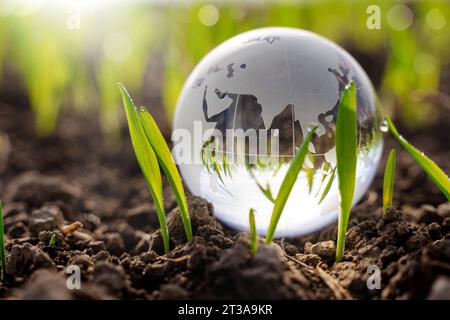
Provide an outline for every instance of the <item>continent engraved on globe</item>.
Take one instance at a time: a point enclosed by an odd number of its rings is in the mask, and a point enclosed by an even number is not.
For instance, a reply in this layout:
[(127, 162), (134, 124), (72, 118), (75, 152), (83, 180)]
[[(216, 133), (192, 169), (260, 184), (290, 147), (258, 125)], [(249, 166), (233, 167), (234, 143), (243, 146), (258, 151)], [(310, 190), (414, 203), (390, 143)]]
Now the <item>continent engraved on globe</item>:
[[(252, 129), (258, 131), (267, 129), (268, 132), (276, 129), (283, 133), (279, 148), (279, 154), (286, 155), (294, 155), (297, 147), (302, 143), (304, 132), (299, 122), (296, 118), (294, 104), (288, 104), (279, 114), (275, 115), (271, 121), (269, 119), (265, 121), (262, 116), (262, 106), (258, 102), (258, 98), (250, 94), (223, 92), (217, 88), (214, 91), (218, 99), (223, 99), (227, 96), (230, 100), (229, 106), (224, 110), (208, 117), (208, 103), (206, 97), (208, 88), (205, 84), (202, 107), (204, 117), (207, 122), (215, 123), (215, 129), (221, 132), (222, 136), (226, 138), (226, 129), (241, 129), (245, 131)], [(340, 97), (339, 96), (334, 106), (325, 112), (318, 115), (317, 122), (321, 124), (325, 130), (324, 134), (320, 136), (314, 134), (313, 142), (314, 148), (313, 154), (319, 157), (314, 164), (317, 168), (326, 161), (324, 155), (334, 147), (335, 143), (335, 130), (334, 126), (337, 119), (337, 111)], [(350, 81), (348, 78), (349, 68), (340, 63), (339, 68), (341, 73), (330, 67), (327, 69), (336, 77), (337, 83), (337, 92), (342, 93), (345, 87)], [(357, 97), (359, 107), (362, 111), (364, 107), (364, 101), (359, 93)], [(354, 77), (351, 79), (357, 84), (360, 82)], [(271, 123), (267, 127), (265, 123)], [(261, 136), (257, 134), (257, 139)]]

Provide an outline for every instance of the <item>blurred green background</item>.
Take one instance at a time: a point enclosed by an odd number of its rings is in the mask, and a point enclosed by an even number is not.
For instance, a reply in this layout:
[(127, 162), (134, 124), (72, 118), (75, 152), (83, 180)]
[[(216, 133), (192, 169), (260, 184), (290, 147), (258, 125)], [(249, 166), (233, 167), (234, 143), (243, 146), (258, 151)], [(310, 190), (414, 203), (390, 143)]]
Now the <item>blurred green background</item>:
[[(34, 111), (36, 132), (41, 135), (52, 134), (60, 117), (70, 112), (97, 116), (106, 136), (114, 137), (123, 123), (120, 99), (115, 83), (122, 82), (140, 103), (162, 110), (156, 118), (170, 124), (179, 93), (186, 77), (203, 56), (215, 46), (238, 33), (262, 26), (287, 26), (307, 29), (333, 40), (352, 53), (365, 69), (376, 86), (383, 111), (397, 117), (402, 123), (415, 127), (432, 122), (438, 115), (435, 104), (449, 108), (450, 81), (450, 6), (448, 1), (340, 1), (334, 0), (312, 1), (176, 1), (52, 0), (1, 0), (0, 5), (0, 103), (26, 103)], [(369, 29), (368, 20), (372, 23), (379, 13), (381, 29)]]

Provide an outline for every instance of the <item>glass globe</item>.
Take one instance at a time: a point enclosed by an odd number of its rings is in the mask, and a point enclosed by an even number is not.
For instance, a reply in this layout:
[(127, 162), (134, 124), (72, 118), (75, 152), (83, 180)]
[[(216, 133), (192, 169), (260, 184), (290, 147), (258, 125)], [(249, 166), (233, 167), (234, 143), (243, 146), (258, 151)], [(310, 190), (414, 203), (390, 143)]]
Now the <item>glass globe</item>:
[(213, 50), (198, 64), (185, 83), (177, 104), (172, 139), (174, 144), (173, 155), (179, 167), (185, 183), (191, 192), (206, 199), (213, 204), (215, 217), (230, 227), (239, 230), (249, 230), (249, 209), (254, 208), (257, 231), (263, 235), (267, 232), (276, 196), (290, 164), (310, 125), (317, 124), (318, 128), (309, 149), (309, 154), (292, 190), (277, 227), (275, 237), (297, 236), (315, 231), (337, 220), (339, 202), (335, 147), (335, 126), (340, 96), (348, 82), (354, 81), (357, 88), (358, 154), (356, 186), (354, 204), (364, 195), (373, 179), (382, 151), (381, 122), (373, 86), (362, 68), (349, 53), (331, 41), (308, 31), (288, 28), (263, 28), (240, 34), (226, 41)]

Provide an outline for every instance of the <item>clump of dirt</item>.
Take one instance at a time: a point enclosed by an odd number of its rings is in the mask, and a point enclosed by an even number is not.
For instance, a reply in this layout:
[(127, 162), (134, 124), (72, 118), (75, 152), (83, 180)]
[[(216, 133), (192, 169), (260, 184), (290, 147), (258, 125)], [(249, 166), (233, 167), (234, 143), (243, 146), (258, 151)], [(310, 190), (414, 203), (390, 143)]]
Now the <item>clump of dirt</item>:
[[(203, 199), (188, 195), (194, 238), (187, 242), (175, 199), (165, 181), (165, 203), (172, 251), (164, 253), (156, 212), (134, 157), (125, 128), (122, 134), (124, 145), (116, 150), (110, 148), (91, 119), (63, 117), (56, 135), (51, 138), (36, 138), (31, 128), (30, 115), (27, 109), (8, 108), (1, 111), (9, 117), (0, 117), (0, 126), (11, 145), (11, 150), (0, 174), (0, 191), (5, 203), (4, 213), (7, 259), (7, 278), (0, 286), (0, 297), (4, 299), (294, 299), (401, 299), (450, 298), (450, 205), (433, 184), (404, 151), (398, 149), (398, 167), (393, 207), (384, 216), (381, 209), (382, 168), (365, 198), (352, 211), (343, 261), (334, 263), (336, 226), (332, 225), (321, 231), (304, 237), (278, 240), (270, 246), (264, 245), (261, 238), (259, 249), (255, 255), (250, 254), (248, 234), (233, 232), (222, 225), (213, 217), (213, 207)], [(447, 133), (435, 128), (418, 135), (416, 143), (448, 173), (448, 153), (440, 147), (448, 141)], [(81, 280), (79, 288), (71, 282), (74, 268), (80, 271)], [(379, 271), (379, 288), (368, 286), (373, 274)], [(396, 144), (387, 140), (386, 152)]]

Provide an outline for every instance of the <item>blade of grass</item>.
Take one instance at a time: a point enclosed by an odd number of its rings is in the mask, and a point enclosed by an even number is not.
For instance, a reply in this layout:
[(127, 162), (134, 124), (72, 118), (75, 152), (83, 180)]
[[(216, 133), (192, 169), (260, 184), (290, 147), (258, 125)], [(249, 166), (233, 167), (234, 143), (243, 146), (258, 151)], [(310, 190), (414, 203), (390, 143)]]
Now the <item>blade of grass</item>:
[(222, 153), (222, 157), (224, 169), (225, 174), (229, 176), (230, 178), (232, 177), (231, 164), (228, 160), (226, 153)]
[(49, 241), (49, 247), (54, 247), (56, 243), (56, 233), (52, 233), (51, 237)]
[(320, 205), (324, 199), (329, 192), (333, 183), (334, 179), (335, 179), (336, 167), (337, 166), (335, 166), (332, 171), (330, 176), (324, 189), (320, 199), (319, 202)]
[(330, 163), (326, 161), (322, 168), (322, 176), (320, 181), (320, 185), (315, 196), (316, 197), (318, 196), (322, 188), (323, 184), (325, 180), (328, 175), (328, 173), (327, 175), (330, 165)]
[(390, 152), (387, 162), (384, 174), (383, 189), (383, 211), (385, 215), (388, 207), (392, 206), (392, 202), (394, 185), (394, 181), (396, 162), (396, 152), (393, 148)]
[(303, 165), (306, 156), (308, 152), (308, 147), (310, 143), (317, 126), (312, 127), (308, 128), (308, 132), (304, 140), (300, 146), (297, 152), (290, 165), (282, 183), (274, 204), (274, 206), (265, 242), (269, 244), (272, 242), (278, 222), (280, 218), (286, 202), (295, 183), (298, 175)]
[(140, 113), (141, 122), (148, 140), (155, 153), (160, 164), (174, 192), (178, 204), (186, 235), (188, 240), (192, 240), (192, 228), (188, 210), (188, 207), (183, 186), (180, 175), (174, 161), (169, 148), (163, 136), (151, 114), (142, 107)]
[(3, 213), (3, 208), (1, 198), (0, 201), (0, 254), (2, 270), (1, 275), (1, 280), (4, 281), (6, 273), (6, 266), (5, 247), (4, 232)]
[(156, 156), (145, 134), (138, 112), (135, 107), (130, 96), (122, 84), (118, 84), (118, 87), (121, 94), (128, 123), (132, 143), (136, 157), (143, 173), (155, 204), (161, 229), (165, 252), (169, 252), (169, 237), (163, 201), (162, 181), (158, 163)]
[(221, 168), (215, 156), (212, 156), (211, 161), (212, 159), (212, 167), (214, 171), (217, 175), (219, 179), (222, 183), (223, 184), (225, 184), (223, 179), (222, 176)]
[(252, 208), (251, 207), (249, 214), (250, 235), (251, 245), (251, 252), (252, 254), (256, 254), (258, 247), (257, 235), (256, 228), (254, 213), (254, 209)]
[(338, 110), (336, 128), (336, 146), (337, 166), (338, 184), (340, 195), (340, 210), (338, 226), (338, 231), (336, 257), (337, 262), (341, 260), (344, 252), (345, 240), (353, 199), (355, 186), (357, 153), (357, 133), (356, 110), (356, 88), (354, 82), (351, 82), (345, 89), (342, 95)]
[(271, 187), (270, 189), (270, 184), (266, 183), (266, 188), (262, 186), (262, 184), (258, 181), (251, 168), (249, 166), (248, 171), (250, 175), (253, 179), (260, 190), (267, 199), (273, 203), (275, 202), (275, 200), (272, 194)]
[(271, 189), (270, 184), (267, 183), (265, 188), (264, 189), (260, 183), (257, 183), (257, 184), (259, 188), (267, 198), (267, 199), (273, 203), (275, 200), (272, 194), (272, 193)]
[(312, 191), (313, 186), (313, 182), (315, 170), (314, 168), (307, 167), (306, 166), (305, 171), (307, 175), (308, 187), (308, 192), (311, 193)]
[(409, 143), (404, 137), (400, 135), (390, 118), (386, 116), (385, 119), (388, 125), (389, 130), (399, 142), (402, 146), (422, 168), (430, 177), (446, 197), (450, 202), (450, 181), (448, 176), (441, 170), (437, 164), (430, 159), (422, 152)]

